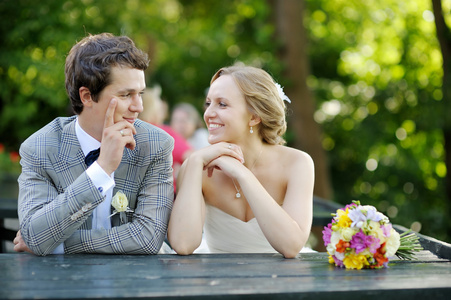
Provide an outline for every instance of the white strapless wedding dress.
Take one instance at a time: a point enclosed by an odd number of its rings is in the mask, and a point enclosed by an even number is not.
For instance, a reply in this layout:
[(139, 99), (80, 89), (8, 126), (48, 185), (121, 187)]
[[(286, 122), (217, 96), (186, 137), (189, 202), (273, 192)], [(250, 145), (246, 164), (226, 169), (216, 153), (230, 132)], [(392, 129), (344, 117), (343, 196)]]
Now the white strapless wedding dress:
[[(265, 237), (255, 217), (247, 222), (244, 222), (232, 216), (213, 206), (206, 204), (206, 217), (204, 227), (204, 234), (202, 244), (194, 253), (278, 253), (270, 244)], [(300, 252), (314, 252), (310, 248), (304, 247)]]

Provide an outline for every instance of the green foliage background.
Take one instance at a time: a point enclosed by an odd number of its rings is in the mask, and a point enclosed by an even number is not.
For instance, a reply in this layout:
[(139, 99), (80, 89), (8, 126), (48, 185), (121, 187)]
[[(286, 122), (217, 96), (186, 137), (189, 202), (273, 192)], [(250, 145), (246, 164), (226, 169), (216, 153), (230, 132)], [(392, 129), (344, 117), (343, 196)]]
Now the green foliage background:
[[(444, 164), (443, 137), (439, 128), (443, 121), (438, 117), (443, 101), (441, 93), (441, 60), (430, 3), (422, 0), (401, 1), (389, 0), (306, 0), (305, 25), (309, 35), (309, 57), (312, 73), (308, 83), (318, 103), (315, 118), (324, 131), (323, 146), (328, 152), (335, 201), (345, 204), (359, 198), (362, 203), (374, 205), (394, 222), (450, 242), (451, 221), (447, 213), (449, 209), (444, 189), (444, 179), (447, 171)], [(178, 102), (190, 102), (200, 109), (211, 77), (218, 68), (240, 61), (262, 67), (283, 83), (283, 66), (277, 56), (279, 44), (274, 34), (274, 23), (269, 2), (257, 0), (208, 1), (192, 0), (134, 0), (64, 1), (0, 0), (0, 143), (15, 151), (25, 138), (57, 116), (70, 114), (64, 87), (64, 59), (72, 45), (89, 33), (109, 32), (131, 36), (139, 47), (147, 51), (152, 60), (146, 75), (148, 87), (158, 82), (163, 88), (163, 96), (171, 106)], [(447, 0), (442, 3), (448, 13), (451, 5)]]

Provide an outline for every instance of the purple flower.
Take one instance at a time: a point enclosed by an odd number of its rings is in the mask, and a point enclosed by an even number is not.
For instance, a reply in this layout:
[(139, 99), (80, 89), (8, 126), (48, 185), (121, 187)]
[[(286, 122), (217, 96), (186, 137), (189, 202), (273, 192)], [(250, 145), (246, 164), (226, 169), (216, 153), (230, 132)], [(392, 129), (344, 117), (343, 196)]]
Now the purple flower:
[(383, 219), (383, 215), (377, 211), (375, 207), (371, 206), (364, 206), (363, 208), (367, 210), (366, 216), (368, 220), (371, 220), (377, 222), (381, 221)]
[(348, 216), (352, 221), (351, 227), (356, 227), (360, 228), (364, 225), (363, 224), (367, 219), (367, 218), (363, 212), (359, 209), (349, 210)]
[(349, 211), (348, 215), (351, 220), (353, 221), (351, 225), (352, 227), (356, 227), (361, 228), (365, 222), (370, 221), (380, 222), (383, 218), (383, 215), (376, 210), (375, 207), (366, 205), (368, 206), (358, 206), (358, 207), (354, 209)]
[(332, 257), (334, 260), (336, 266), (344, 268), (342, 267), (344, 267), (344, 263), (334, 255), (332, 255)]
[(374, 254), (380, 246), (379, 239), (376, 237), (372, 235), (367, 236), (367, 237), (365, 242), (370, 252)]
[(379, 247), (379, 239), (371, 235), (368, 236), (364, 234), (362, 230), (361, 230), (353, 236), (350, 242), (350, 246), (355, 249), (357, 255), (363, 251), (367, 248), (371, 253), (375, 253)]
[(332, 228), (332, 223), (329, 223), (327, 227), (324, 227), (324, 228), (323, 232), (322, 230), (323, 236), (324, 245), (327, 247), (328, 244), (330, 243), (332, 231), (331, 226)]

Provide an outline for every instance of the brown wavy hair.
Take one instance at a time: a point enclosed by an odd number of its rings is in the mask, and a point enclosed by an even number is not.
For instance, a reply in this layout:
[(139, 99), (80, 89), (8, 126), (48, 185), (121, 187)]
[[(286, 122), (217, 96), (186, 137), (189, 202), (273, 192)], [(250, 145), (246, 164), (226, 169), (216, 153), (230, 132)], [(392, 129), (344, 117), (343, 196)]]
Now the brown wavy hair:
[(98, 97), (102, 90), (111, 83), (111, 68), (118, 66), (135, 68), (141, 70), (146, 70), (148, 66), (149, 62), (147, 54), (137, 48), (132, 40), (126, 36), (115, 36), (109, 33), (103, 33), (95, 35), (90, 35), (84, 38), (73, 46), (66, 59), (65, 70), (65, 84), (67, 93), (70, 99), (72, 108), (75, 114), (81, 114), (83, 107), (79, 94), (79, 90), (82, 86), (88, 88), (94, 101), (98, 101)]

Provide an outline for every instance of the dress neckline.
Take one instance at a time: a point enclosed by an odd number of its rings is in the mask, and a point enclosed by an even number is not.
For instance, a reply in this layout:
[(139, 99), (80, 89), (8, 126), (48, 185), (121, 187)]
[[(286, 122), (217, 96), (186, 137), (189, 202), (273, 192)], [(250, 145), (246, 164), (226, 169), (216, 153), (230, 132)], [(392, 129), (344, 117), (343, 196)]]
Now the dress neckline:
[(231, 219), (236, 220), (238, 222), (245, 223), (243, 224), (248, 224), (252, 223), (257, 220), (256, 219), (255, 216), (251, 219), (247, 221), (244, 221), (240, 219), (235, 217), (236, 216), (231, 215), (216, 207), (212, 205), (206, 203), (205, 205), (216, 210), (225, 215)]

